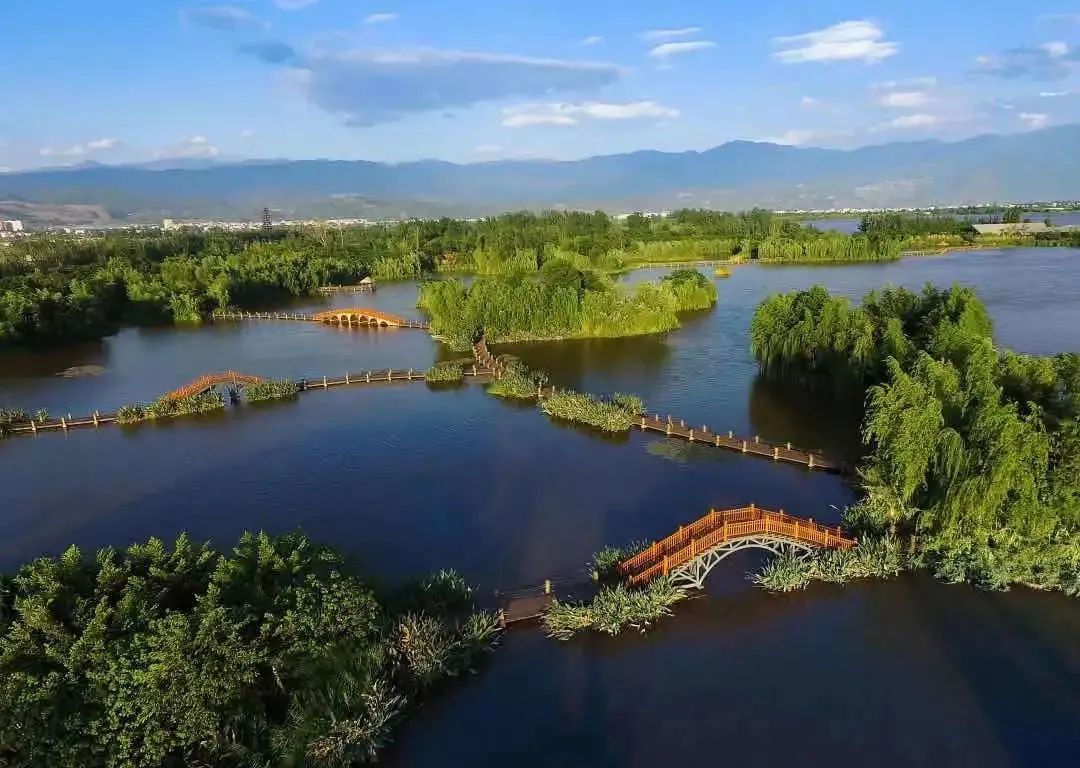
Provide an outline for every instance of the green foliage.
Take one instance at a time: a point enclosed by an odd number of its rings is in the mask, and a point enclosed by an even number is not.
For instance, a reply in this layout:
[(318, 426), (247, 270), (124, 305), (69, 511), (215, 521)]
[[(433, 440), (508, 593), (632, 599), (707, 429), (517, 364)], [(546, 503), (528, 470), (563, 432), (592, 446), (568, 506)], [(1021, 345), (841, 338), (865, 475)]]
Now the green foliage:
[[(751, 332), (752, 351), (766, 372), (827, 384), (858, 402), (865, 398), (864, 440), (870, 452), (860, 470), (867, 498), (848, 514), (863, 532), (913, 535), (920, 560), (948, 580), (963, 580), (998, 589), (1013, 583), (1075, 591), (1080, 563), (1080, 354), (1063, 354), (1050, 359), (1016, 354), (995, 348), (988, 313), (971, 290), (957, 287), (942, 292), (929, 285), (920, 295), (896, 289), (870, 294), (858, 309), (820, 289), (768, 298), (757, 310)], [(789, 566), (779, 564), (772, 578), (782, 581)]]
[(609, 400), (596, 397), (588, 394), (571, 391), (556, 391), (540, 402), (540, 409), (551, 417), (583, 424), (608, 432), (627, 432), (644, 411), (644, 406), (640, 398), (629, 395), (617, 395)]
[(624, 547), (607, 546), (594, 554), (589, 570), (595, 580), (603, 582), (615, 578), (617, 574), (617, 566), (625, 560), (648, 548), (649, 543), (644, 541), (636, 541)]
[(969, 220), (940, 214), (885, 212), (864, 215), (860, 222), (859, 231), (869, 236), (896, 238), (941, 234), (974, 236), (976, 232)]
[(121, 424), (130, 424), (150, 420), (167, 419), (183, 416), (214, 412), (223, 410), (225, 406), (225, 397), (217, 392), (211, 391), (189, 397), (171, 399), (162, 397), (147, 405), (131, 404), (123, 406), (117, 411), (117, 422)]
[(246, 386), (243, 393), (245, 400), (250, 403), (296, 399), (300, 389), (295, 382), (287, 379), (275, 380), (263, 380), (256, 384)]
[(547, 384), (548, 378), (546, 373), (529, 369), (526, 365), (516, 358), (502, 358), (503, 366), (503, 373), (487, 387), (487, 392), (492, 395), (509, 399), (530, 400), (537, 398), (538, 391)]
[(458, 363), (440, 363), (429, 368), (425, 375), (425, 380), (430, 383), (439, 384), (458, 383), (464, 380), (464, 371), (462, 365)]
[(670, 607), (688, 597), (685, 590), (674, 585), (668, 577), (662, 577), (654, 580), (641, 589), (633, 589), (621, 584), (602, 588), (589, 603), (569, 603), (556, 600), (545, 610), (542, 621), (546, 633), (555, 639), (568, 640), (579, 631), (590, 630), (616, 635), (629, 628), (644, 632), (656, 622), (672, 613)]
[(339, 553), (296, 535), (245, 534), (230, 554), (220, 554), (181, 535), (171, 550), (156, 538), (121, 552), (106, 548), (89, 561), (74, 547), (56, 559), (44, 558), (26, 566), (0, 588), (0, 764), (64, 768), (193, 765), (239, 766), (260, 765), (342, 766), (374, 760), (410, 704), (441, 679), (473, 669), (499, 636), (495, 616), (476, 614), (457, 580), (441, 575), (430, 580), (440, 597), (400, 614), (347, 569)]
[(677, 311), (703, 310), (711, 307), (717, 300), (717, 292), (714, 283), (697, 270), (689, 269), (675, 271), (663, 278), (663, 283), (670, 287), (675, 297)]
[(843, 584), (853, 580), (871, 578), (884, 579), (893, 577), (913, 566), (903, 549), (901, 541), (897, 537), (881, 536), (865, 539), (853, 548), (821, 550), (811, 553), (785, 553), (770, 560), (758, 573), (751, 575), (751, 581), (758, 586), (774, 592), (787, 592), (803, 589), (813, 581)]

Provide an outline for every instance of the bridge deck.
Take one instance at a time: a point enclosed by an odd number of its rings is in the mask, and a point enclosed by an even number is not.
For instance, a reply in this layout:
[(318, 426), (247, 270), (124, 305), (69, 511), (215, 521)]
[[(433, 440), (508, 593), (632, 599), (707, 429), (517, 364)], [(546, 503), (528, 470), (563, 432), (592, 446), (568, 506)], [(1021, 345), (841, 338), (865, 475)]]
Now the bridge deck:
[(722, 511), (714, 509), (696, 521), (680, 528), (669, 536), (621, 563), (617, 568), (631, 586), (641, 585), (668, 573), (721, 543), (762, 534), (772, 534), (815, 547), (826, 548), (850, 548), (858, 542), (844, 536), (839, 526), (828, 527), (812, 521), (752, 506)]

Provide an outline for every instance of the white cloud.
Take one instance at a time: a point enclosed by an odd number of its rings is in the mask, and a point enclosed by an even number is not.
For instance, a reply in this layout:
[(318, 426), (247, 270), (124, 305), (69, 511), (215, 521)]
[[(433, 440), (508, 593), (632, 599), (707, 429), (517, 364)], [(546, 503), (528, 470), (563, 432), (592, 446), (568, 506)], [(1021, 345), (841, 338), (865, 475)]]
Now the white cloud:
[(343, 115), (349, 125), (362, 126), (391, 122), (416, 113), (447, 110), (486, 102), (519, 97), (547, 98), (559, 93), (591, 91), (617, 81), (622, 74), (621, 68), (608, 64), (441, 50), (424, 49), (420, 50), (362, 50), (301, 56), (289, 61), (290, 80), (305, 91), (309, 100), (326, 111)]
[(928, 95), (922, 91), (896, 91), (883, 94), (878, 101), (883, 106), (894, 108), (916, 108), (925, 105), (929, 100)]
[(905, 90), (922, 90), (935, 88), (938, 83), (937, 78), (932, 76), (921, 77), (898, 80), (891, 80), (875, 83), (871, 88), (876, 91)]
[(1017, 116), (1027, 127), (1033, 130), (1037, 130), (1045, 127), (1049, 119), (1050, 115), (1046, 113), (1033, 113), (1023, 112)]
[(187, 23), (194, 25), (222, 31), (234, 31), (244, 29), (265, 29), (269, 26), (263, 21), (245, 9), (236, 6), (222, 5), (211, 5), (213, 6), (185, 7), (180, 10), (181, 19)]
[(578, 125), (582, 120), (608, 120), (662, 119), (677, 118), (680, 114), (679, 110), (651, 101), (641, 101), (628, 103), (585, 102), (580, 104), (562, 103), (537, 103), (520, 105), (504, 109), (502, 125), (506, 127), (523, 127), (539, 125), (570, 126)]
[(1062, 41), (1054, 41), (1045, 43), (1040, 47), (1052, 58), (1060, 58), (1066, 56), (1069, 52), (1069, 47), (1067, 43)]
[(773, 43), (779, 49), (772, 56), (782, 63), (789, 64), (824, 61), (859, 60), (869, 63), (880, 61), (897, 53), (898, 44), (884, 40), (884, 32), (876, 23), (868, 20), (842, 22), (826, 28), (799, 35), (774, 38)]
[(716, 43), (712, 41), (703, 41), (689, 41), (664, 43), (655, 47), (649, 51), (649, 56), (660, 59), (665, 59), (673, 56), (716, 47)]
[(701, 32), (702, 28), (698, 26), (691, 26), (689, 27), (670, 29), (655, 29), (649, 30), (641, 34), (642, 40), (649, 43), (658, 43), (675, 40), (695, 35)]
[(905, 129), (915, 129), (932, 127), (940, 124), (945, 121), (942, 117), (935, 115), (924, 113), (917, 113), (898, 117), (885, 124), (886, 127)]
[(803, 96), (800, 100), (800, 105), (805, 108), (812, 108), (820, 105), (821, 103), (819, 99), (813, 97), (807, 96)]
[(807, 130), (791, 129), (778, 136), (768, 137), (761, 140), (769, 143), (792, 146), (800, 146), (816, 140), (820, 140), (828, 136), (811, 130)]
[(1043, 98), (1050, 98), (1063, 97), (1069, 95), (1069, 91), (1044, 91), (1039, 93), (1039, 96)]
[(304, 8), (313, 4), (319, 0), (275, 0), (275, 4), (280, 8), (286, 10), (296, 10)]
[(120, 140), (113, 138), (102, 138), (89, 141), (84, 144), (78, 144), (61, 148), (50, 146), (43, 147), (39, 150), (39, 154), (44, 157), (80, 157), (95, 152), (112, 150), (120, 146)]
[(392, 22), (398, 19), (398, 14), (387, 12), (369, 14), (364, 20), (365, 24), (372, 25)]
[(193, 134), (177, 144), (155, 151), (154, 156), (158, 159), (168, 158), (183, 159), (211, 159), (220, 156), (220, 151), (217, 146), (212, 145), (206, 137), (200, 134)]
[(255, 131), (250, 129), (245, 129), (239, 133), (239, 138), (247, 140), (253, 138), (257, 135)]
[(602, 43), (604, 40), (603, 36), (595, 35), (585, 37), (585, 38), (581, 40), (579, 44), (583, 46), (590, 46)]

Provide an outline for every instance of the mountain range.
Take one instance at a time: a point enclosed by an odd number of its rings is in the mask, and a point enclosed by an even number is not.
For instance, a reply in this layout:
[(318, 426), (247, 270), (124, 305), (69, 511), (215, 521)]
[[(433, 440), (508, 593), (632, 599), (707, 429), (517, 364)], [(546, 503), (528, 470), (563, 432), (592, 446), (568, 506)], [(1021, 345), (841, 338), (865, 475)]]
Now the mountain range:
[[(756, 206), (805, 209), (904, 206), (1004, 201), (1080, 199), (1080, 124), (1009, 135), (985, 135), (957, 142), (925, 141), (885, 144), (850, 150), (793, 147), (762, 142), (735, 141), (704, 151), (671, 152), (643, 151), (568, 161), (512, 160), (467, 164), (433, 161), (398, 163), (322, 160), (272, 160), (200, 165), (193, 167), (90, 166), (0, 174), (0, 211), (17, 207), (30, 225), (51, 223), (62, 206), (67, 224), (114, 222), (151, 222), (163, 218), (256, 219), (264, 206), (272, 209), (276, 218), (319, 217), (476, 216), (523, 208), (579, 208), (618, 211), (702, 207), (737, 210)], [(93, 221), (72, 221), (83, 210)]]

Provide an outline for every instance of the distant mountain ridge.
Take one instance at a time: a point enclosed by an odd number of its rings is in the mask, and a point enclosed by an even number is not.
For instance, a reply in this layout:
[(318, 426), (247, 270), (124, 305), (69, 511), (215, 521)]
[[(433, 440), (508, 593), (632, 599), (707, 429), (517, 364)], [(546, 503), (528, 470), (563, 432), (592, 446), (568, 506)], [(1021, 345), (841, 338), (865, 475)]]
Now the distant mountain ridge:
[(1019, 134), (981, 136), (958, 142), (924, 141), (887, 144), (847, 150), (796, 147), (736, 140), (702, 152), (642, 151), (570, 161), (515, 160), (462, 164), (431, 160), (396, 164), (362, 161), (258, 161), (168, 169), (98, 165), (0, 175), (0, 200), (49, 205), (103, 205), (115, 219), (151, 221), (163, 217), (255, 218), (265, 205), (282, 216), (470, 216), (523, 208), (599, 208), (614, 211), (684, 207), (743, 209), (757, 205), (775, 208), (874, 207), (1024, 200), (1080, 198), (1080, 126), (1072, 125)]

